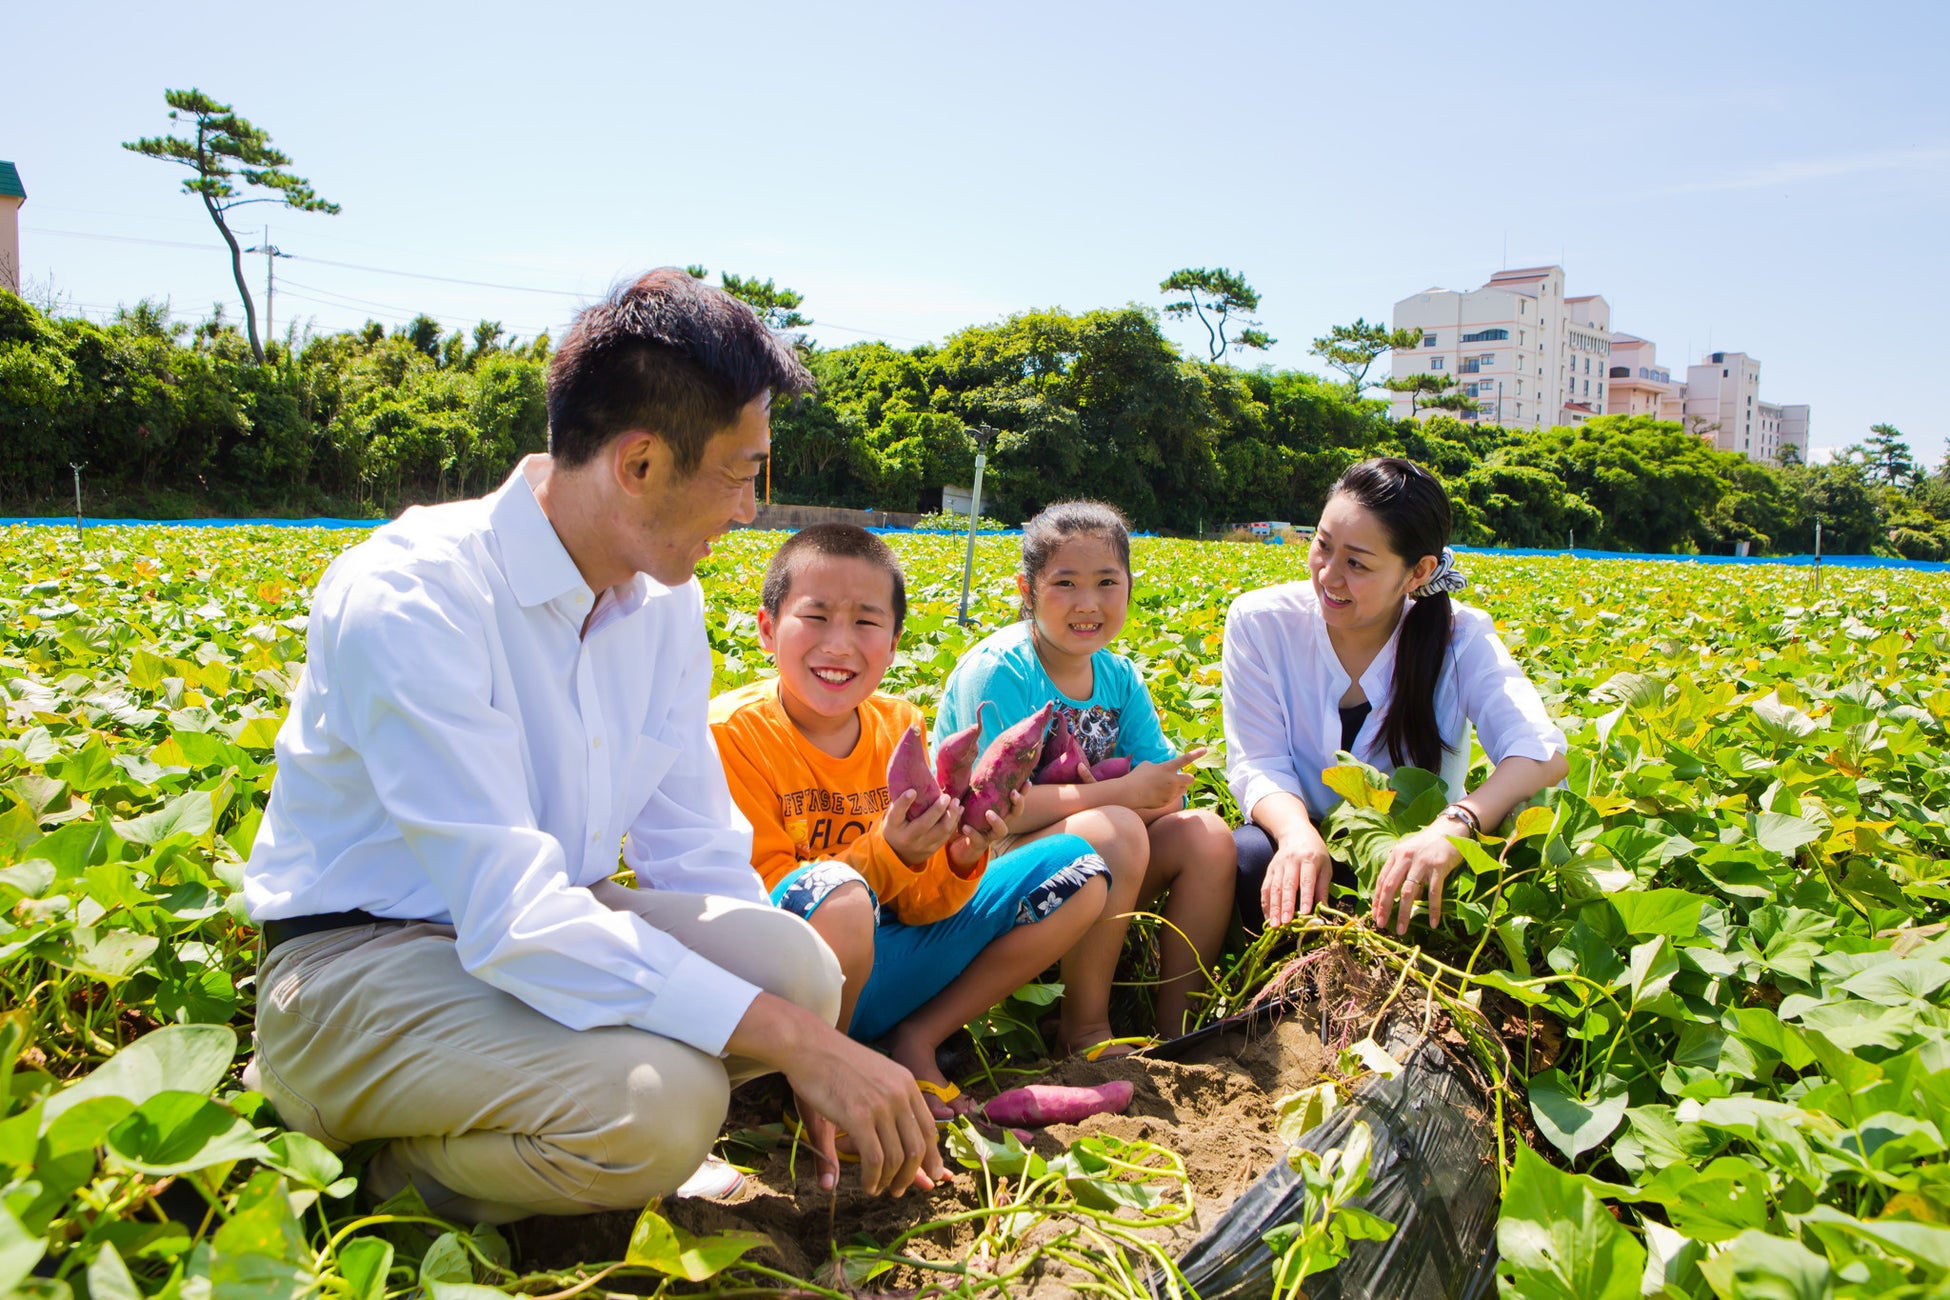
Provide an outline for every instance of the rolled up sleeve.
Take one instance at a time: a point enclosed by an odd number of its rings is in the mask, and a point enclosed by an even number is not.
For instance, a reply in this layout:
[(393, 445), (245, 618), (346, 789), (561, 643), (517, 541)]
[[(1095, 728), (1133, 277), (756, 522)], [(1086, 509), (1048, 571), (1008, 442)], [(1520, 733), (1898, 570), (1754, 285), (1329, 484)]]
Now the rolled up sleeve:
[(1544, 761), (1569, 751), (1568, 740), (1551, 718), (1538, 692), (1486, 619), (1483, 626), (1463, 642), (1457, 653), (1457, 671), (1466, 715), (1473, 721), (1481, 747), (1494, 765), (1512, 756)]
[[(613, 911), (571, 880), (563, 844), (536, 824), (517, 722), (492, 706), (493, 665), (483, 594), (420, 572), (369, 573), (324, 621), (321, 650), (331, 657), (331, 704), (357, 751), (383, 808), (445, 905), (455, 929), (457, 956), (469, 973), (573, 1029), (626, 1024), (717, 1054), (758, 990), (627, 912)], [(696, 736), (653, 799), (645, 820), (670, 817), (675, 824), (666, 845), (681, 863), (723, 852), (752, 879), (748, 862), (722, 824), (708, 834), (703, 822), (729, 813), (728, 800), (704, 726), (704, 688), (697, 685)], [(695, 879), (719, 878), (697, 868)]]

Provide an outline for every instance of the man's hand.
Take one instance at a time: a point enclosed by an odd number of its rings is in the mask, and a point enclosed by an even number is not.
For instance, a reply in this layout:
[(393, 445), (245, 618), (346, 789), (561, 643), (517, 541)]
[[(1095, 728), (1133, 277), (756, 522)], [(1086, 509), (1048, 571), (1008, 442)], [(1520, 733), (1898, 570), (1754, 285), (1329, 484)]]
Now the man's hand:
[(803, 1008), (774, 995), (762, 993), (753, 1002), (726, 1043), (728, 1054), (751, 1058), (780, 1071), (804, 1106), (849, 1133), (860, 1156), (861, 1185), (870, 1194), (889, 1192), (898, 1198), (913, 1184), (927, 1190), (950, 1177), (938, 1147), (936, 1125), (912, 1074), (905, 1067), (850, 1039)]
[(959, 801), (945, 793), (911, 822), (907, 820), (908, 812), (918, 797), (918, 791), (909, 790), (904, 792), (892, 802), (883, 817), (881, 831), (890, 849), (910, 868), (920, 868), (958, 833), (963, 810)]

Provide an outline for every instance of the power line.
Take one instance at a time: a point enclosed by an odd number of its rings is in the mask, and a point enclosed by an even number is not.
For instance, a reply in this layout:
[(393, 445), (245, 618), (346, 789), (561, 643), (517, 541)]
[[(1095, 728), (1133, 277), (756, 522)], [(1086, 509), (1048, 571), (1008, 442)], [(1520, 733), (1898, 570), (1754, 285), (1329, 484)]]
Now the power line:
[[(431, 282), (544, 295), (587, 301), (590, 295), (583, 292), (434, 275), (319, 258), (301, 254), (284, 254), (288, 259), (305, 261), (318, 265)], [(29, 233), (116, 242), (217, 251), (222, 245), (62, 230), (37, 227), (22, 227)], [(839, 330), (869, 338), (918, 344), (929, 341), (880, 330), (850, 326), (826, 320), (815, 320), (812, 325), (818, 328)]]

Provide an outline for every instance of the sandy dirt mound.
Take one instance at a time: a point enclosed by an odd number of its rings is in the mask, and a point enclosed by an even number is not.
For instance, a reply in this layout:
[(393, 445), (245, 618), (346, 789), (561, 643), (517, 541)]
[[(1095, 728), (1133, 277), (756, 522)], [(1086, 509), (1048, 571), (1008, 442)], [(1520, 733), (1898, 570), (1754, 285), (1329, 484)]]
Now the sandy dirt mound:
[[(1046, 1157), (1058, 1155), (1080, 1136), (1099, 1133), (1154, 1142), (1176, 1152), (1185, 1162), (1197, 1211), (1191, 1222), (1147, 1234), (1174, 1253), (1186, 1246), (1285, 1150), (1274, 1133), (1279, 1097), (1318, 1081), (1331, 1062), (1314, 1020), (1297, 1015), (1253, 1031), (1235, 1030), (1202, 1044), (1180, 1062), (1137, 1056), (1097, 1062), (1069, 1061), (1054, 1069), (1045, 1081), (1085, 1085), (1123, 1078), (1134, 1085), (1134, 1101), (1124, 1115), (1094, 1117), (1077, 1126), (1055, 1125), (1036, 1134), (1035, 1149)], [(801, 1149), (794, 1169), (789, 1146), (771, 1153), (734, 1204), (672, 1200), (663, 1208), (669, 1220), (699, 1235), (731, 1228), (763, 1232), (774, 1242), (775, 1255), (762, 1261), (800, 1277), (826, 1276), (834, 1242), (850, 1242), (862, 1233), (883, 1246), (913, 1226), (977, 1208), (983, 1203), (979, 1176), (960, 1170), (951, 1185), (895, 1200), (862, 1196), (848, 1171), (836, 1193), (820, 1192), (809, 1155)], [(511, 1231), (525, 1269), (560, 1267), (581, 1260), (620, 1259), (635, 1215), (616, 1214), (516, 1225)], [(960, 1262), (979, 1229), (961, 1223), (932, 1230), (907, 1241), (904, 1252), (923, 1258)], [(1062, 1267), (1046, 1257), (1011, 1290), (1016, 1294), (1053, 1298), (1073, 1293)], [(874, 1290), (898, 1291), (923, 1279), (897, 1273), (876, 1279)]]

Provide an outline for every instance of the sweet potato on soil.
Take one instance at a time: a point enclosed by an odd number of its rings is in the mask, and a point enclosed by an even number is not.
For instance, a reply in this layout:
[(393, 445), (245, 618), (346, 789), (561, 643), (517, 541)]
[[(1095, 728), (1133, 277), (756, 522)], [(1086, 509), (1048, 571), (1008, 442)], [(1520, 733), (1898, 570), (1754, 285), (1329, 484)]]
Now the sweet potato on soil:
[(1090, 1087), (1047, 1085), (1028, 1085), (1006, 1090), (989, 1101), (984, 1109), (985, 1118), (998, 1125), (1039, 1127), (1059, 1123), (1076, 1123), (1092, 1115), (1121, 1113), (1131, 1104), (1135, 1087), (1129, 1080), (1116, 1080)]
[(981, 728), (979, 722), (942, 740), (937, 751), (934, 770), (939, 789), (964, 802), (967, 796), (978, 751)]
[(1005, 810), (1013, 793), (1028, 781), (1041, 754), (1044, 736), (1054, 709), (1053, 703), (1046, 706), (1002, 732), (988, 747), (975, 764), (967, 797), (964, 801), (964, 825), (980, 829), (987, 826), (987, 812)]
[(906, 820), (914, 820), (934, 807), (942, 791), (928, 765), (925, 745), (918, 726), (910, 726), (898, 743), (890, 759), (887, 776), (887, 787), (890, 801), (911, 790), (918, 793), (906, 813)]
[(1059, 708), (1055, 715), (1040, 756), (1038, 769), (1033, 779), (1036, 784), (1074, 783), (1079, 778), (1078, 765), (1083, 761), (1084, 755), (1068, 726), (1066, 714)]

